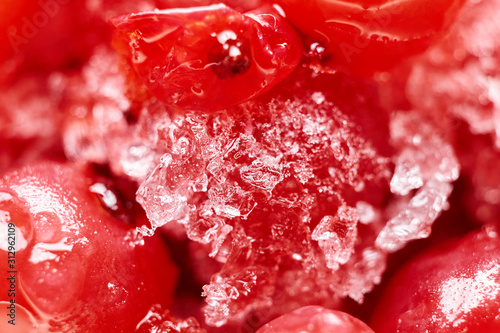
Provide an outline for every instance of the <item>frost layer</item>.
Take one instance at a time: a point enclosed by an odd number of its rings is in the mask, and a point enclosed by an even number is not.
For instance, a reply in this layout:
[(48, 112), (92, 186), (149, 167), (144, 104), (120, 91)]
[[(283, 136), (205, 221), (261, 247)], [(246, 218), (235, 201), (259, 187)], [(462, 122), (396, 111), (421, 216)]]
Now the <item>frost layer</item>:
[[(231, 320), (238, 320), (251, 312), (265, 318), (273, 313), (280, 314), (306, 304), (336, 305), (341, 298), (350, 297), (359, 302), (379, 281), (384, 270), (387, 253), (402, 247), (410, 240), (426, 236), (432, 223), (444, 207), (458, 169), (453, 152), (433, 128), (416, 114), (395, 116), (391, 120), (370, 98), (370, 91), (341, 75), (318, 76), (307, 71), (302, 72), (264, 97), (219, 113), (206, 114), (188, 113), (184, 115), (172, 114), (154, 100), (145, 106), (136, 130), (143, 138), (144, 152), (154, 151), (160, 156), (137, 192), (137, 199), (145, 209), (151, 222), (151, 229), (141, 228), (143, 233), (150, 234), (157, 228), (175, 221), (183, 225), (189, 238), (206, 246), (211, 256), (221, 263), (222, 267), (203, 288), (206, 301), (205, 315), (208, 325), (221, 326)], [(400, 240), (401, 230), (406, 231)]]
[(462, 166), (464, 178), (471, 190), (466, 191), (467, 195), (466, 200), (468, 208), (476, 219), (483, 223), (497, 223), (500, 216), (498, 205), (500, 201), (499, 188), (500, 180), (492, 165), (497, 164), (500, 159), (500, 59), (500, 24), (498, 18), (500, 7), (500, 0), (487, 0), (477, 1), (469, 0), (445, 39), (430, 49), (414, 65), (407, 83), (406, 92), (413, 108), (432, 118), (443, 128), (453, 142)]
[(500, 146), (499, 134), (500, 128), (500, 42), (498, 38), (500, 31), (500, 25), (497, 14), (500, 9), (500, 1), (494, 0), (474, 1), (470, 0), (465, 6), (446, 38), (427, 52), (422, 59), (414, 68), (407, 84), (407, 95), (412, 103), (435, 117), (454, 118), (465, 120), (475, 134), (491, 134), (496, 141), (496, 146)]

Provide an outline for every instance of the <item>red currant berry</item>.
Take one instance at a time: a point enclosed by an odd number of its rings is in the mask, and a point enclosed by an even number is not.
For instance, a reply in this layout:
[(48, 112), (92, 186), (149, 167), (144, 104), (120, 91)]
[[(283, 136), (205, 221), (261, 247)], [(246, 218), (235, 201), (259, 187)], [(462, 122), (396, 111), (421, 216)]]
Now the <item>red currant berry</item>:
[(303, 332), (314, 333), (374, 333), (368, 326), (358, 319), (344, 312), (335, 310), (331, 310), (318, 306), (307, 306), (288, 313), (274, 320), (260, 328), (256, 333), (299, 333)]
[[(171, 305), (174, 287), (177, 277), (177, 270), (170, 260), (166, 248), (158, 237), (142, 238), (133, 227), (115, 219), (100, 205), (99, 200), (89, 188), (94, 185), (88, 173), (77, 167), (47, 162), (9, 172), (0, 181), (0, 227), (2, 232), (15, 225), (15, 237), (16, 258), (9, 270), (15, 271), (16, 288), (14, 296), (10, 297), (4, 292), (0, 297), (0, 301), (8, 302), (15, 297), (17, 305), (26, 309), (36, 320), (37, 332), (54, 331), (117, 332), (131, 331), (147, 313), (152, 304)], [(1, 238), (0, 243), (0, 258), (3, 271), (7, 271), (4, 266), (8, 258), (8, 238)], [(6, 279), (2, 278), (0, 285), (1, 290), (8, 290)]]
[(394, 277), (377, 307), (372, 320), (374, 329), (378, 332), (469, 332), (500, 332), (500, 320), (498, 310), (500, 306), (500, 240), (495, 230), (488, 230), (467, 236), (463, 239), (432, 250), (414, 260)]
[(211, 6), (138, 13), (114, 18), (111, 22), (116, 29), (115, 47), (127, 58), (144, 84), (160, 100), (171, 107), (192, 110), (217, 110), (246, 101), (266, 91), (283, 79), (297, 66), (301, 56), (301, 43), (293, 29), (289, 26), (282, 16), (271, 7), (264, 7), (242, 14), (220, 4)]
[(319, 53), (321, 57), (320, 62), (333, 67), (345, 68), (358, 73), (368, 73), (378, 70), (384, 70), (392, 66), (401, 60), (425, 50), (435, 36), (441, 33), (452, 21), (465, 0), (423, 0), (401, 1), (373, 0), (338, 1), (320, 0), (307, 1), (297, 0), (278, 0), (277, 3), (282, 6), (286, 14), (287, 19), (303, 33), (311, 46), (311, 53)]

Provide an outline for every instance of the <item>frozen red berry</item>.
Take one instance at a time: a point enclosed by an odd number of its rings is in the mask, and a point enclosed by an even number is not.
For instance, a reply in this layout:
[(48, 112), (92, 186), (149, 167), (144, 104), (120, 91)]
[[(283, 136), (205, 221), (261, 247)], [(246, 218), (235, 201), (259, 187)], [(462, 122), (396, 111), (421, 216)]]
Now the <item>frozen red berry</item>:
[[(3, 231), (15, 224), (16, 240), (16, 257), (14, 266), (17, 287), (15, 299), (18, 305), (25, 308), (36, 320), (37, 332), (54, 331), (113, 331), (117, 332), (130, 331), (145, 316), (152, 304), (162, 304), (167, 307), (172, 305), (173, 290), (177, 277), (177, 269), (172, 263), (160, 238), (142, 238), (132, 226), (114, 218), (103, 208), (94, 192), (99, 183), (93, 183), (89, 175), (80, 168), (50, 162), (45, 162), (8, 173), (0, 181), (0, 225)], [(4, 272), (8, 254), (7, 238), (1, 238), (0, 256)], [(0, 285), (3, 290), (9, 290), (3, 277)], [(8, 293), (3, 293), (0, 300), (9, 302)]]
[(260, 328), (256, 333), (300, 333), (304, 332), (313, 333), (375, 333), (368, 326), (358, 319), (344, 312), (335, 310), (331, 310), (318, 306), (307, 306), (288, 313), (274, 320)]
[(500, 330), (500, 320), (498, 314), (500, 303), (500, 240), (495, 229), (488, 230), (470, 235), (461, 240), (434, 249), (414, 260), (406, 267), (396, 274), (378, 305), (372, 319), (374, 329), (378, 332), (470, 332), (496, 332)]
[(395, 1), (375, 0), (339, 1), (317, 0), (312, 1), (290, 0), (281, 0), (276, 2), (282, 6), (286, 14), (287, 19), (305, 35), (312, 54), (320, 57), (320, 62), (336, 68), (345, 68), (358, 73), (371, 73), (375, 70), (385, 70), (409, 56), (419, 53), (426, 49), (435, 36), (441, 34), (446, 27), (450, 24), (463, 3), (463, 0), (445, 0), (435, 1), (429, 0)]
[(268, 90), (285, 77), (297, 66), (301, 56), (301, 44), (297, 35), (280, 14), (271, 7), (264, 7), (242, 14), (220, 4), (211, 6), (138, 13), (114, 18), (111, 22), (116, 29), (115, 46), (130, 62), (133, 68), (144, 84), (159, 100), (172, 107), (179, 109), (212, 111), (243, 102)]

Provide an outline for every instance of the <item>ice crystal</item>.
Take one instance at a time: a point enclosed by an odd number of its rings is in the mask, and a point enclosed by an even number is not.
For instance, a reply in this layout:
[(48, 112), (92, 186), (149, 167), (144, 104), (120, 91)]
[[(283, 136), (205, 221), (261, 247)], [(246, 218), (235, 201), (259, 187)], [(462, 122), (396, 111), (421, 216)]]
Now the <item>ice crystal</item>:
[[(184, 115), (168, 113), (155, 103), (146, 106), (137, 126), (145, 142), (156, 151), (162, 151), (164, 155), (153, 171), (140, 186), (137, 198), (146, 211), (154, 229), (172, 221), (182, 222), (189, 238), (208, 247), (208, 253), (223, 265), (204, 288), (206, 321), (209, 325), (223, 326), (230, 320), (242, 320), (250, 311), (271, 314), (270, 309), (278, 314), (298, 306), (315, 303), (333, 306), (343, 297), (350, 297), (358, 301), (378, 283), (384, 270), (387, 254), (403, 246), (410, 240), (426, 236), (433, 222), (446, 206), (452, 183), (458, 176), (458, 165), (451, 149), (434, 127), (416, 113), (396, 113), (390, 118), (372, 102), (357, 98), (356, 89), (366, 89), (340, 76), (308, 77), (293, 83), (292, 79), (281, 91), (225, 111), (207, 115), (188, 113)], [(395, 202), (407, 201), (399, 210), (387, 209), (387, 196)], [(315, 86), (337, 87), (333, 94)], [(381, 125), (380, 119), (386, 119), (387, 128)], [(345, 103), (341, 97), (347, 95), (351, 99)], [(288, 88), (293, 92), (290, 96), (286, 94)]]
[[(362, 263), (355, 269), (347, 268), (352, 257), (363, 259), (364, 244), (356, 248), (358, 215), (355, 205), (358, 201), (368, 205), (377, 205), (387, 193), (391, 171), (390, 158), (384, 154), (391, 149), (385, 143), (375, 143), (357, 122), (361, 116), (355, 108), (362, 108), (367, 114), (365, 102), (357, 101), (344, 112), (328, 92), (305, 90), (292, 98), (278, 95), (247, 103), (227, 111), (208, 115), (193, 114), (161, 116), (156, 106), (147, 106), (137, 132), (148, 133), (149, 144), (164, 151), (163, 159), (140, 186), (137, 198), (145, 209), (154, 229), (171, 221), (181, 220), (190, 239), (209, 246), (210, 255), (223, 264), (221, 271), (213, 275), (209, 284), (204, 287), (207, 305), (205, 311), (207, 324), (222, 326), (230, 319), (237, 320), (249, 312), (274, 307), (277, 312), (289, 310), (293, 304), (302, 305), (316, 302), (331, 305), (338, 301), (338, 297), (331, 297), (332, 293), (343, 297), (349, 295), (359, 299), (372, 288), (377, 279), (370, 276), (360, 291), (358, 285), (346, 286), (349, 269), (363, 281)], [(352, 89), (352, 85), (335, 77), (325, 79), (345, 90)], [(376, 229), (382, 220), (371, 217)], [(186, 140), (181, 150), (178, 143), (183, 136)], [(302, 296), (305, 289), (311, 290), (308, 297)], [(382, 145), (380, 154), (375, 144)], [(278, 299), (288, 299), (279, 305)]]
[(431, 116), (436, 118), (441, 122), (451, 122), (455, 119), (462, 119), (468, 123), (473, 133), (480, 134), (491, 134), (496, 142), (497, 147), (500, 147), (499, 131), (500, 127), (500, 74), (498, 70), (500, 63), (500, 43), (497, 37), (500, 32), (500, 26), (496, 14), (500, 8), (500, 2), (496, 0), (489, 0), (479, 1), (469, 0), (466, 4), (445, 39), (430, 49), (422, 60), (418, 62), (412, 71), (406, 88), (408, 97), (415, 107), (425, 111)]
[(457, 179), (459, 174), (459, 165), (450, 144), (446, 143), (436, 128), (422, 119), (416, 112), (400, 112), (394, 113), (391, 122), (391, 138), (395, 147), (399, 147), (399, 152), (396, 158), (396, 167), (391, 183), (391, 191), (396, 194), (406, 195), (412, 190), (418, 190), (415, 196), (411, 198), (404, 209), (391, 219), (380, 233), (376, 241), (377, 246), (385, 250), (392, 252), (400, 249), (409, 241), (414, 239), (425, 238), (430, 234), (432, 224), (442, 211), (448, 207), (447, 199), (451, 193), (452, 189), (451, 183)]
[(173, 316), (167, 311), (162, 311), (161, 307), (155, 304), (137, 326), (136, 333), (206, 333), (206, 330), (202, 328), (195, 318), (180, 319)]
[(90, 161), (100, 163), (106, 163), (109, 159), (109, 153), (114, 143), (109, 140), (127, 132), (128, 128), (125, 114), (131, 105), (125, 95), (125, 80), (120, 74), (116, 65), (117, 57), (106, 48), (98, 48), (80, 74), (65, 74), (62, 78), (63, 99), (60, 106), (65, 114), (63, 126), (63, 142), (66, 155), (71, 159), (81, 161)]
[[(126, 134), (112, 122), (105, 122), (96, 139), (114, 171), (138, 181), (137, 200), (145, 210), (152, 226), (140, 228), (141, 233), (147, 235), (164, 226), (176, 235), (182, 227), (190, 240), (197, 242), (195, 276), (205, 277), (213, 272), (203, 288), (206, 302), (204, 313), (207, 324), (220, 327), (231, 321), (241, 321), (251, 313), (259, 313), (262, 320), (308, 304), (337, 305), (343, 297), (350, 297), (359, 302), (378, 283), (385, 268), (387, 255), (410, 240), (425, 236), (439, 212), (445, 208), (452, 181), (457, 178), (458, 169), (453, 152), (435, 129), (416, 113), (397, 113), (393, 116), (379, 107), (370, 92), (373, 88), (357, 82), (342, 74), (321, 75), (301, 68), (292, 78), (264, 96), (223, 111), (212, 113), (174, 112), (151, 97), (143, 100), (133, 109), (135, 119), (124, 127)], [(122, 95), (116, 94), (112, 99), (118, 122), (123, 124), (129, 112), (120, 107)], [(93, 156), (80, 149), (80, 157), (93, 160)], [(199, 259), (200, 252), (215, 259)]]
[(337, 270), (341, 264), (345, 264), (349, 260), (351, 255), (354, 250), (354, 246), (357, 236), (356, 224), (359, 218), (354, 208), (342, 206), (339, 209), (336, 216), (324, 216), (313, 231), (312, 235), (312, 239), (317, 241), (325, 256), (327, 267), (333, 270)]
[(500, 33), (500, 26), (496, 14), (500, 8), (500, 2), (496, 0), (470, 1), (466, 4), (445, 39), (431, 48), (413, 66), (406, 87), (407, 96), (413, 108), (436, 121), (454, 144), (462, 169), (463, 178), (471, 190), (466, 198), (467, 206), (473, 216), (482, 223), (497, 223), (500, 214), (496, 192), (500, 182), (492, 166), (496, 164), (500, 158), (500, 71), (500, 43), (497, 37)]

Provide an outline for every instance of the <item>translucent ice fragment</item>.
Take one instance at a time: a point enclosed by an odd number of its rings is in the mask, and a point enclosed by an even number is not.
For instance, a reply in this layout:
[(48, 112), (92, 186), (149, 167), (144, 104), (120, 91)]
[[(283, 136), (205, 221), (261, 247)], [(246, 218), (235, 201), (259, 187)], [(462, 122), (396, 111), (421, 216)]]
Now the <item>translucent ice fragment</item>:
[(414, 239), (425, 238), (430, 234), (432, 224), (443, 210), (447, 209), (448, 205), (447, 200), (452, 190), (451, 183), (458, 178), (459, 170), (459, 165), (451, 146), (441, 138), (440, 134), (431, 124), (427, 123), (415, 112), (402, 112), (394, 114), (391, 120), (391, 138), (395, 147), (401, 149), (396, 158), (396, 168), (391, 183), (391, 191), (396, 194), (407, 195), (411, 190), (419, 189), (415, 196), (411, 198), (406, 206), (386, 224), (376, 239), (376, 245), (380, 248), (391, 252), (399, 250), (408, 242)]
[(222, 218), (215, 216), (213, 217), (208, 217), (204, 219), (199, 219), (194, 223), (188, 224), (187, 229), (187, 234), (188, 238), (194, 241), (198, 242), (202, 244), (212, 244), (212, 250), (209, 257), (214, 257), (218, 252), (222, 244), (226, 238), (228, 234), (233, 230), (232, 226), (225, 224), (225, 222)]
[(209, 219), (199, 219), (194, 223), (189, 225), (189, 230), (188, 228), (187, 234), (190, 239), (198, 242), (202, 244), (207, 244), (211, 242), (216, 236), (218, 232), (225, 224), (224, 220), (218, 217), (214, 217)]
[(169, 311), (163, 311), (160, 305), (153, 305), (151, 308), (141, 321), (136, 325), (136, 333), (206, 333), (206, 330), (202, 328), (196, 319), (192, 317), (185, 319), (180, 319), (172, 316)]
[(216, 156), (208, 163), (207, 167), (207, 171), (213, 176), (220, 182), (225, 182), (226, 180), (226, 174), (225, 176), (226, 170), (225, 171), (224, 168), (223, 160), (222, 156)]
[(341, 276), (343, 283), (334, 287), (339, 295), (344, 296), (348, 296), (360, 304), (364, 301), (364, 295), (372, 290), (374, 285), (381, 283), (381, 277), (386, 268), (387, 252), (378, 248), (370, 246), (361, 251), (357, 251), (352, 255), (350, 260), (342, 267)]
[(212, 315), (206, 319), (210, 324), (214, 326), (219, 327), (226, 323), (228, 319), (225, 319), (230, 312), (229, 308), (229, 304), (230, 300), (234, 300), (238, 298), (239, 294), (237, 289), (233, 286), (226, 283), (213, 283), (203, 287), (203, 295), (206, 296), (206, 301), (208, 310)]
[(205, 296), (207, 305), (204, 310), (207, 324), (214, 326), (219, 327), (227, 323), (229, 319), (233, 320), (244, 315), (247, 309), (247, 302), (251, 301), (253, 307), (269, 307), (272, 303), (271, 295), (275, 289), (268, 284), (274, 280), (273, 274), (269, 275), (266, 268), (254, 266), (248, 266), (237, 273), (230, 277), (223, 277), (224, 275), (219, 273), (213, 276), (211, 283), (203, 287), (203, 296)]
[(459, 165), (451, 146), (442, 139), (437, 129), (425, 121), (415, 112), (400, 112), (393, 115), (390, 123), (391, 137), (395, 147), (399, 148), (400, 150), (395, 159), (396, 168), (391, 183), (391, 192), (401, 195), (406, 195), (412, 190), (422, 187), (427, 180), (434, 177), (443, 182), (452, 182), (458, 178), (459, 170)]
[(243, 166), (240, 170), (240, 174), (242, 179), (249, 184), (256, 187), (266, 191), (270, 193), (279, 182), (283, 180), (282, 168), (280, 164), (271, 157), (268, 157), (264, 159), (254, 160), (250, 166)]
[(206, 192), (208, 188), (208, 178), (206, 174), (204, 172), (200, 177), (196, 179), (192, 187), (194, 192)]
[(251, 194), (243, 190), (236, 183), (232, 184), (224, 183), (213, 186), (209, 189), (208, 194), (212, 208), (217, 215), (228, 218), (244, 217), (250, 213), (254, 206)]
[(137, 192), (137, 200), (144, 208), (151, 223), (151, 230), (141, 229), (144, 233), (151, 234), (157, 228), (169, 222), (183, 218), (188, 213), (187, 196), (187, 189), (179, 189), (178, 183), (172, 185), (168, 180), (172, 178), (178, 181), (180, 176), (173, 175), (171, 167), (172, 159), (169, 154), (165, 154), (160, 163), (149, 177), (142, 183)]
[(312, 239), (317, 241), (325, 256), (328, 267), (333, 270), (337, 270), (341, 264), (345, 264), (349, 259), (353, 251), (357, 235), (357, 231), (356, 226), (359, 219), (357, 212), (353, 207), (341, 206), (338, 210), (337, 215), (333, 216), (327, 216), (323, 217), (312, 233)]
[(241, 133), (239, 137), (230, 141), (227, 145), (224, 150), (225, 150), (224, 157), (233, 157), (234, 159), (238, 159), (247, 154), (251, 151), (251, 149), (256, 142), (255, 138), (251, 135)]
[[(157, 154), (151, 148), (146, 145), (140, 144), (131, 144), (126, 148), (119, 152), (119, 158), (118, 156), (119, 165), (114, 167), (121, 169), (117, 172), (123, 173), (133, 179), (143, 181), (152, 171), (151, 167), (154, 167), (154, 163), (158, 158)], [(114, 161), (110, 162), (114, 165)]]
[(447, 200), (452, 190), (452, 186), (449, 182), (444, 182), (436, 178), (432, 178), (424, 185), (410, 201), (404, 210), (390, 220), (379, 234), (376, 241), (377, 246), (390, 252), (396, 251), (400, 249), (410, 241), (416, 239), (425, 238), (429, 236), (431, 229), (433, 223), (442, 211), (448, 208), (448, 204)]

